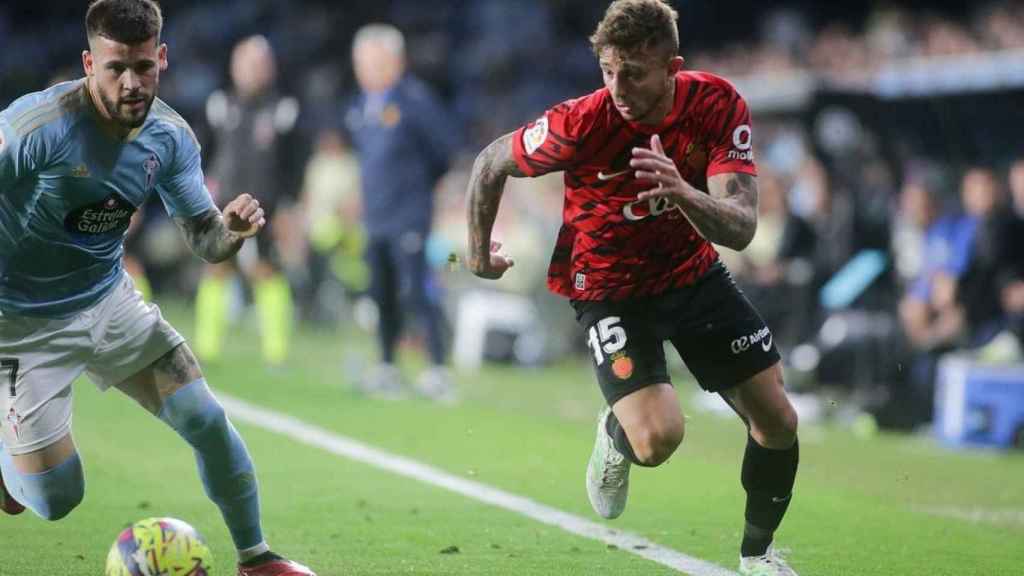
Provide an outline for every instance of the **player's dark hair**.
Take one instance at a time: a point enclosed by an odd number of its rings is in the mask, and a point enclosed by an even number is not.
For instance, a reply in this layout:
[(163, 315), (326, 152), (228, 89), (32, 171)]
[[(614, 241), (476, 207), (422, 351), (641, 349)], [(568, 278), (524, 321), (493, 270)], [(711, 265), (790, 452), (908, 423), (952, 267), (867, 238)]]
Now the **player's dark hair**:
[(138, 44), (155, 37), (159, 39), (163, 21), (160, 7), (155, 0), (95, 0), (90, 4), (86, 17), (86, 27), (89, 40), (99, 35), (122, 44)]
[(655, 47), (661, 48), (673, 56), (679, 52), (679, 38), (677, 26), (678, 12), (663, 0), (615, 0), (609, 5), (603, 18), (590, 38), (593, 51), (598, 57), (604, 48), (613, 47), (626, 52)]

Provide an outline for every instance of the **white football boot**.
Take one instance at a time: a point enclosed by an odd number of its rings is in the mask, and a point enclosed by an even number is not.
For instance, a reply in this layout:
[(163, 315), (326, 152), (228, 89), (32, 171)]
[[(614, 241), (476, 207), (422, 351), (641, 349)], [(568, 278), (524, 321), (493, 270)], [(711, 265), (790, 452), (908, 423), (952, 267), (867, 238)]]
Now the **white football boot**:
[(357, 390), (373, 398), (392, 400), (404, 399), (407, 395), (400, 371), (397, 367), (391, 364), (381, 363), (369, 370), (357, 383)]
[(789, 566), (779, 551), (775, 550), (774, 545), (770, 545), (763, 556), (741, 557), (739, 573), (743, 576), (798, 576), (796, 572)]
[(439, 403), (451, 405), (458, 402), (458, 396), (456, 390), (449, 372), (445, 367), (438, 366), (434, 366), (427, 369), (420, 375), (415, 384), (416, 391), (419, 395)]
[(612, 439), (606, 431), (606, 422), (612, 410), (607, 407), (599, 415), (595, 443), (586, 474), (586, 484), (588, 496), (593, 508), (597, 514), (607, 519), (613, 519), (621, 515), (625, 508), (628, 492), (628, 482), (631, 463), (615, 447)]

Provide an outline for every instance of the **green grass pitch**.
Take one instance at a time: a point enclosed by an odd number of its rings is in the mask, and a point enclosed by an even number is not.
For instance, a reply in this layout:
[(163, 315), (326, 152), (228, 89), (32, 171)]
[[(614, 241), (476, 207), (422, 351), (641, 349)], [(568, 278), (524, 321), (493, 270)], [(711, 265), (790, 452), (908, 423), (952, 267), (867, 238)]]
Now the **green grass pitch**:
[[(393, 452), (593, 520), (582, 481), (601, 397), (583, 360), (533, 370), (499, 367), (457, 377), (464, 400), (456, 407), (440, 407), (417, 399), (395, 402), (369, 400), (350, 391), (354, 359), (370, 354), (368, 339), (304, 331), (296, 337), (293, 360), (284, 369), (268, 371), (258, 362), (258, 338), (243, 326), (235, 334), (223, 363), (204, 367), (212, 388)], [(838, 576), (1010, 576), (1024, 573), (1024, 455), (948, 452), (927, 439), (883, 435), (864, 440), (839, 429), (803, 428), (802, 462), (794, 499), (777, 539), (800, 574)], [(257, 465), (262, 490), (265, 533), (274, 549), (316, 569), (319, 575), (657, 575), (678, 573), (648, 560), (437, 488), (345, 459), (247, 424), (238, 424)], [(175, 516), (196, 525), (215, 553), (215, 574), (234, 574), (234, 549), (216, 510), (202, 492), (190, 450), (168, 429), (115, 391), (101, 394), (84, 380), (75, 385), (74, 431), (88, 474), (85, 502), (64, 521), (49, 524), (27, 513), (18, 517), (0, 516), (0, 575), (94, 576), (101, 574), (108, 547), (125, 524), (147, 516)], [(745, 438), (740, 421), (689, 409), (696, 385), (677, 377), (688, 417), (686, 442), (668, 464), (656, 470), (634, 469), (627, 513), (607, 525), (638, 533), (659, 544), (735, 570), (744, 499), (738, 476)], [(170, 314), (186, 337), (191, 333), (186, 313)]]

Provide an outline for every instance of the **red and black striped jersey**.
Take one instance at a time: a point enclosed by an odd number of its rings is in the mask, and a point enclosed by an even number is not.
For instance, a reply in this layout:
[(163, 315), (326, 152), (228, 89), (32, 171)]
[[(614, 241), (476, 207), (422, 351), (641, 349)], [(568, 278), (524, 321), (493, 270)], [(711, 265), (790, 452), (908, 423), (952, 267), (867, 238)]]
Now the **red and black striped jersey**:
[(633, 147), (649, 147), (652, 134), (659, 134), (666, 153), (673, 158), (684, 180), (706, 193), (708, 177), (721, 173), (736, 172), (757, 175), (752, 153), (750, 118), (746, 103), (729, 82), (710, 73), (685, 71), (677, 74), (674, 107), (659, 125), (638, 124), (622, 119), (606, 88), (556, 105), (535, 121), (519, 129), (513, 136), (513, 156), (521, 171), (530, 177), (563, 170), (565, 189), (563, 220), (548, 270), (548, 287), (554, 292), (576, 300), (616, 300), (652, 295), (693, 283), (707, 271), (718, 257), (714, 247), (699, 235), (680, 210), (663, 199), (638, 202), (636, 194), (651, 187), (651, 183), (636, 180), (629, 164)]

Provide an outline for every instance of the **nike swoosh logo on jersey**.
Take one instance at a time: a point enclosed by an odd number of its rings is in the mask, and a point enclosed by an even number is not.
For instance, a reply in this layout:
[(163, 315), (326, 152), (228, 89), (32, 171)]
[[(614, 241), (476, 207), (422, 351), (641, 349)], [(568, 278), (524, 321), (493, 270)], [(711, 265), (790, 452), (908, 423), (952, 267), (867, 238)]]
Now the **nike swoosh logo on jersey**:
[(791, 496), (791, 494), (785, 497), (781, 498), (773, 496), (771, 499), (773, 503), (783, 503), (789, 500)]
[(607, 181), (619, 176), (626, 174), (631, 171), (628, 169), (608, 174), (606, 174), (600, 170), (597, 174), (597, 178), (602, 181)]

